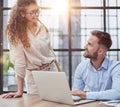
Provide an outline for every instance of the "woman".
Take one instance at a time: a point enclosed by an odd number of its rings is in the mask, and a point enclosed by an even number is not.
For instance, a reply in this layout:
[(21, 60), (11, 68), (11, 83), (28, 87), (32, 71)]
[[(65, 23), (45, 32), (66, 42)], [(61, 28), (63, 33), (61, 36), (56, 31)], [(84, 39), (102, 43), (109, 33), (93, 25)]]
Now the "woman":
[(14, 64), (14, 68), (17, 76), (18, 90), (16, 93), (9, 93), (3, 96), (3, 98), (15, 97), (13, 98), (21, 97), (23, 93), (23, 84), (25, 76), (26, 76), (27, 93), (31, 94), (35, 94), (37, 93), (37, 89), (33, 79), (32, 72), (32, 70), (41, 70), (48, 71), (53, 70), (55, 64), (58, 71), (60, 71), (60, 69), (56, 60), (55, 61), (55, 56), (50, 44), (49, 36), (47, 28), (39, 21), (38, 16), (39, 18), (40, 9), (37, 4), (35, 0), (19, 0), (16, 5), (12, 8), (10, 17), (9, 22), (6, 28), (6, 33), (7, 33), (10, 44), (10, 52), (11, 58)]

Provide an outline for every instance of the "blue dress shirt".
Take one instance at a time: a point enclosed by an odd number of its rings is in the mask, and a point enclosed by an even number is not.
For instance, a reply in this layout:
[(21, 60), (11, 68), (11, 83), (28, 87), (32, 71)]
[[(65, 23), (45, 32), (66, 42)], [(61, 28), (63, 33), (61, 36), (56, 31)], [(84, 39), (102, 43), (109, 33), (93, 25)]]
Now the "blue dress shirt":
[(89, 91), (87, 92), (86, 93), (86, 99), (101, 100), (107, 100), (120, 99), (120, 61), (116, 61), (105, 58), (101, 66), (101, 67), (96, 70), (91, 64), (89, 59), (84, 61), (79, 64), (76, 70), (74, 77), (73, 89), (85, 90), (84, 89), (86, 86)]

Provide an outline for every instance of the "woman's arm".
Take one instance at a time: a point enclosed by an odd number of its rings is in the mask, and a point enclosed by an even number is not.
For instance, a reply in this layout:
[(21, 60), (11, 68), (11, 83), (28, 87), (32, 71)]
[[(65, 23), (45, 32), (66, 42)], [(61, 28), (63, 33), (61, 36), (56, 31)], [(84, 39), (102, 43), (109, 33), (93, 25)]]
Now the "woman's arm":
[(2, 96), (4, 97), (1, 98), (11, 98), (11, 97), (15, 98), (22, 97), (23, 91), (23, 85), (24, 79), (18, 76), (17, 77), (17, 81), (18, 87), (18, 91), (14, 93), (10, 92), (12, 93), (8, 93)]
[(19, 76), (17, 76), (18, 89), (18, 93), (22, 96), (23, 90), (24, 85), (23, 87), (23, 85), (24, 79)]
[(58, 71), (61, 72), (61, 69), (57, 61), (55, 60), (54, 62)]
[[(14, 62), (14, 68), (17, 78), (18, 91), (13, 93), (13, 92), (7, 94), (2, 97), (4, 98), (8, 98), (15, 97), (13, 98), (21, 97), (23, 93), (23, 84), (25, 75), (26, 63), (25, 56), (22, 45), (20, 43), (19, 45), (15, 47), (11, 47), (10, 49), (12, 58), (11, 57), (13, 64)], [(13, 51), (13, 55), (12, 53)]]

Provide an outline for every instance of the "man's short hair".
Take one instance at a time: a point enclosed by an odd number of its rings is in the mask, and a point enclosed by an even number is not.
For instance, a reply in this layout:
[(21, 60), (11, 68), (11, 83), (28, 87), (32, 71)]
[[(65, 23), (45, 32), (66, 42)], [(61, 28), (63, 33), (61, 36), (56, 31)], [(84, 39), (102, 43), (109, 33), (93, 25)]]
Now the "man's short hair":
[(110, 48), (112, 44), (111, 35), (109, 33), (96, 30), (95, 30), (91, 32), (92, 35), (97, 37), (99, 40), (99, 42), (97, 43), (104, 45), (108, 50)]

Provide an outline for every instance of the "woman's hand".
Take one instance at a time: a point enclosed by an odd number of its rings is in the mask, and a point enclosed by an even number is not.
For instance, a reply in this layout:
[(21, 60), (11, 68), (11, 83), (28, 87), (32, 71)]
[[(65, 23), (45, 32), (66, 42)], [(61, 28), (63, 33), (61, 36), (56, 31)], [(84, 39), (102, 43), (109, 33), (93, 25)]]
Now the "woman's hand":
[(8, 93), (2, 96), (4, 97), (1, 98), (15, 98), (22, 97), (23, 92), (22, 94), (22, 92), (17, 92), (13, 93)]

